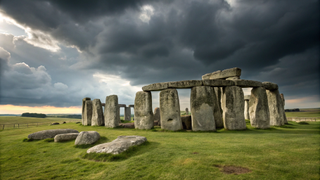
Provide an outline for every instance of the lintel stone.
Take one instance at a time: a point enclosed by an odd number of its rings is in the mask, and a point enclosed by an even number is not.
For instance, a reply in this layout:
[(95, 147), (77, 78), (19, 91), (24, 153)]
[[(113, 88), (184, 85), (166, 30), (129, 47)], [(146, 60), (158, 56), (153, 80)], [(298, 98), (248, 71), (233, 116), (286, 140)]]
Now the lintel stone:
[(142, 87), (142, 90), (145, 91), (158, 91), (163, 90), (168, 88), (169, 84), (168, 82), (163, 82), (161, 83), (156, 83), (145, 86)]
[(118, 104), (118, 107), (126, 107), (126, 104)]
[(249, 87), (261, 87), (262, 85), (262, 83), (258, 81), (248, 80), (244, 80), (240, 79), (238, 80), (234, 80), (232, 81), (236, 84), (234, 85), (237, 86), (244, 88)]
[(274, 83), (270, 82), (262, 82), (262, 85), (265, 89), (273, 91), (278, 89), (278, 85)]
[(234, 82), (229, 80), (216, 79), (212, 80), (214, 79), (210, 80), (203, 80), (203, 85), (205, 86), (220, 87), (230, 86), (234, 86), (235, 84)]
[(238, 79), (241, 75), (241, 69), (236, 67), (234, 68), (226, 69), (222, 71), (220, 70), (216, 71), (212, 73), (209, 73), (202, 76), (202, 78), (203, 80), (208, 79), (225, 79), (231, 77), (238, 77)]
[(130, 105), (127, 107), (134, 107), (134, 105)]
[(191, 88), (197, 86), (202, 86), (203, 83), (202, 80), (183, 80), (185, 81), (181, 81), (169, 82), (169, 86), (167, 87), (172, 88)]

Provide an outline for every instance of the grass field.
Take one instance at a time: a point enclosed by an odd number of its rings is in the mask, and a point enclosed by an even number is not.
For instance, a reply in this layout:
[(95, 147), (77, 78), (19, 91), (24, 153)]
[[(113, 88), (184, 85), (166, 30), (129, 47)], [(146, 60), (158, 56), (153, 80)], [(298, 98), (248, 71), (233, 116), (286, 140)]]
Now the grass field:
[[(248, 130), (242, 131), (228, 131), (221, 129), (216, 132), (162, 132), (158, 126), (152, 130), (141, 130), (117, 128), (109, 129), (102, 127), (83, 126), (75, 123), (69, 123), (56, 126), (44, 126), (16, 129), (11, 129), (0, 131), (0, 145), (1, 149), (0, 158), (1, 170), (1, 179), (104, 179), (299, 179), (303, 180), (310, 179), (319, 179), (320, 157), (319, 151), (320, 147), (320, 122), (309, 122), (309, 124), (301, 124), (293, 122), (282, 127), (274, 127), (268, 130), (261, 130), (252, 128), (247, 121)], [(98, 131), (102, 138), (98, 143), (110, 142), (121, 135), (138, 135), (147, 137), (149, 143), (137, 148), (124, 159), (108, 162), (93, 161), (82, 158), (88, 148), (76, 148), (73, 141), (62, 143), (46, 142), (45, 140), (26, 142), (22, 141), (28, 134), (42, 130), (59, 128), (71, 128), (79, 131)], [(238, 175), (221, 172), (226, 166), (231, 166), (247, 168), (250, 172)]]

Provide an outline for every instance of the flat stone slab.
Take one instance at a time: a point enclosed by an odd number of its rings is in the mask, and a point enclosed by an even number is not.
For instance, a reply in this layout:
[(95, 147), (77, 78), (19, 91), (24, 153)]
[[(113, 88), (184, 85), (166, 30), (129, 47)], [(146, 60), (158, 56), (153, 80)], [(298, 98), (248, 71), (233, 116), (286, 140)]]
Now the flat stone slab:
[(28, 135), (28, 137), (29, 139), (38, 140), (50, 138), (54, 138), (57, 134), (76, 133), (79, 133), (79, 131), (72, 129), (55, 129), (51, 130), (45, 130), (33, 133)]
[(72, 140), (76, 139), (79, 134), (80, 133), (67, 133), (65, 134), (59, 134), (54, 137), (54, 142), (60, 142)]
[(142, 90), (145, 91), (158, 91), (166, 89), (169, 87), (169, 83), (167, 82), (163, 82), (161, 83), (156, 83), (145, 86), (142, 87)]
[(273, 91), (276, 90), (278, 90), (278, 85), (274, 83), (270, 82), (262, 82), (262, 85), (265, 89)]
[(208, 79), (223, 79), (231, 77), (240, 77), (241, 75), (241, 69), (236, 67), (234, 68), (226, 69), (222, 71), (220, 70), (210, 73), (208, 73), (202, 76), (202, 78), (203, 80)]
[(197, 86), (202, 86), (203, 84), (202, 80), (183, 80), (185, 81), (181, 81), (169, 82), (169, 86), (167, 87), (172, 88), (177, 88), (175, 89), (184, 88), (191, 88)]
[(80, 132), (75, 141), (75, 145), (83, 145), (92, 144), (96, 142), (100, 139), (100, 136), (98, 132), (94, 131), (83, 131), (81, 132)]
[(238, 80), (234, 80), (232, 81), (236, 84), (234, 85), (237, 86), (244, 88), (249, 87), (260, 87), (262, 86), (262, 82), (250, 80), (244, 80), (240, 79)]
[(217, 79), (213, 79), (211, 80), (203, 80), (203, 85), (205, 86), (220, 87), (230, 86), (234, 86), (235, 84), (234, 82), (230, 80)]
[(132, 135), (134, 136), (120, 136), (116, 139), (111, 142), (97, 145), (87, 150), (87, 153), (104, 153), (115, 154), (119, 154), (127, 150), (129, 147), (139, 145), (147, 141), (147, 138), (142, 136), (138, 136)]

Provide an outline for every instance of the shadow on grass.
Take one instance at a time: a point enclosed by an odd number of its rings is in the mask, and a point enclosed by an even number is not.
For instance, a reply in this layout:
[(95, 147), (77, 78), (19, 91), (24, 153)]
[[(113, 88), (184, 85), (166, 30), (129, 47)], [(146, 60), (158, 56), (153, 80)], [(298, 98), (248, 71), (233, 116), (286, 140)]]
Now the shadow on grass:
[(80, 154), (80, 158), (91, 160), (99, 162), (105, 162), (122, 161), (127, 159), (133, 156), (140, 155), (151, 150), (152, 149), (157, 147), (159, 143), (146, 141), (142, 144), (138, 146), (133, 146), (129, 148), (125, 151), (119, 154), (115, 154), (99, 153), (88, 153), (84, 152)]

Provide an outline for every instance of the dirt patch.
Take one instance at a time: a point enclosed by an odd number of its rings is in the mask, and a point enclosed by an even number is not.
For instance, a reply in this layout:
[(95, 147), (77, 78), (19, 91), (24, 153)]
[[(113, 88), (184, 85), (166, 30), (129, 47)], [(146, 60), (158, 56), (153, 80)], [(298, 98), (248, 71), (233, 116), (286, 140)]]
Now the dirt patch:
[(215, 167), (221, 168), (220, 171), (226, 174), (235, 174), (235, 175), (247, 173), (251, 172), (252, 171), (247, 168), (234, 166), (226, 166), (216, 165), (212, 165)]

